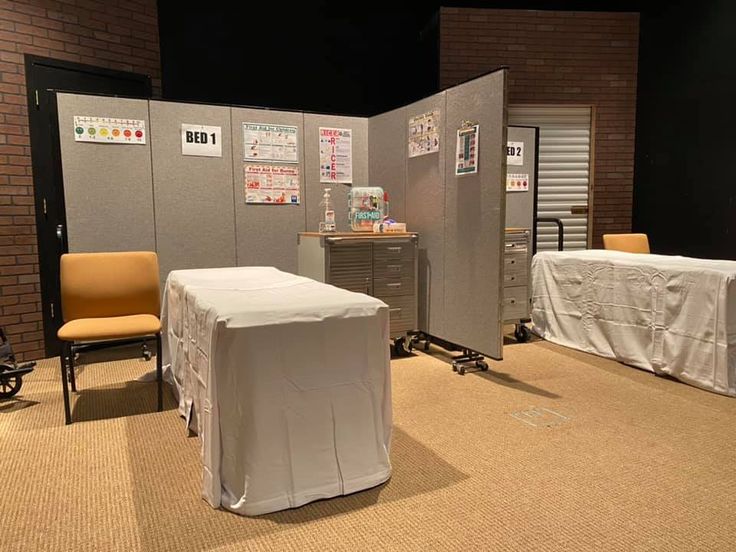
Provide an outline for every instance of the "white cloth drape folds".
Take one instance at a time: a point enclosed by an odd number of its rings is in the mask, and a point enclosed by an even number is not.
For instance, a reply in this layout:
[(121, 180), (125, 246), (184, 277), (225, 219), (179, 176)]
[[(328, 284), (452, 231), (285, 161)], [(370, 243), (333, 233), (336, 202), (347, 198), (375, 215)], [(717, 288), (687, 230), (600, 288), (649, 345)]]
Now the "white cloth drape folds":
[(616, 360), (660, 374), (667, 374), (689, 384), (726, 395), (736, 396), (736, 262), (698, 259), (675, 256), (647, 255), (598, 250), (538, 253), (532, 261), (532, 317), (535, 330), (549, 341)]
[(266, 267), (245, 267), (174, 271), (169, 274), (164, 293), (162, 317), (164, 342), (163, 353), (165, 376), (179, 395), (179, 411), (202, 440), (203, 496), (213, 507), (221, 506), (239, 514), (258, 515), (372, 487), (390, 478), (389, 452), (392, 422), (390, 375), (388, 309), (383, 301)]

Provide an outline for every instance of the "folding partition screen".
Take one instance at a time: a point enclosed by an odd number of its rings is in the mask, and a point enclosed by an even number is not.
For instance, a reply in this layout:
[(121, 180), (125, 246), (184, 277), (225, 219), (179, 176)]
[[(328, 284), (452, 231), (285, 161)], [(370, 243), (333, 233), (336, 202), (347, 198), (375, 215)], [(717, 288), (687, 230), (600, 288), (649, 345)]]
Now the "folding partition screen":
[(537, 192), (536, 180), (537, 174), (537, 151), (538, 127), (508, 126), (508, 143), (521, 143), (522, 151), (516, 151), (514, 156), (519, 164), (508, 164), (507, 169), (509, 176), (520, 175), (520, 179), (524, 176), (528, 178), (528, 187), (514, 186), (513, 181), (511, 188), (506, 191), (506, 226), (513, 228), (530, 228), (532, 243), (534, 242)]
[[(324, 127), (352, 130), (352, 186), (381, 186), (389, 193), (391, 216), (420, 234), (420, 330), (496, 358), (501, 358), (501, 300), (503, 240), (505, 221), (506, 70), (499, 70), (390, 112), (368, 118), (65, 94), (57, 94), (69, 251), (156, 250), (160, 258), (162, 282), (170, 270), (241, 265), (269, 265), (294, 273), (297, 269), (296, 233), (316, 229), (321, 218), (323, 187), (331, 187), (339, 231), (348, 231), (347, 200), (350, 185), (320, 183), (319, 128)], [(300, 200), (298, 204), (252, 204), (245, 201), (244, 123), (261, 123), (297, 127), (297, 167), (299, 172)], [(145, 121), (146, 144), (84, 142), (75, 140), (74, 116), (123, 118)], [(201, 125), (221, 129), (221, 150), (215, 156), (183, 155), (182, 125)], [(439, 145), (423, 155), (409, 156), (408, 148), (410, 118), (435, 112)], [(455, 176), (457, 130), (478, 124), (477, 173)]]
[(121, 144), (111, 148), (106, 145), (75, 141), (74, 117), (95, 114), (107, 117), (136, 119), (145, 121), (146, 127), (150, 126), (147, 100), (137, 100), (66, 94), (59, 95), (58, 110), (60, 129), (60, 144), (67, 226), (66, 231), (68, 250), (74, 252), (156, 250), (150, 140), (145, 145)]
[[(419, 329), (431, 335), (499, 359), (502, 355), (502, 325), (503, 241), (505, 222), (506, 71), (500, 70), (459, 85), (399, 109), (369, 119), (370, 150), (369, 161), (372, 182), (393, 190), (393, 196), (403, 198), (398, 208), (405, 216), (408, 227), (420, 234)], [(432, 113), (440, 139), (439, 149), (414, 156), (407, 155), (410, 119)], [(477, 146), (478, 172), (456, 176), (457, 130), (476, 125), (479, 129)], [(384, 183), (391, 181), (391, 188)]]
[[(150, 101), (150, 136), (153, 168), (153, 182), (157, 249), (162, 282), (171, 270), (205, 267), (223, 267), (236, 265), (235, 230), (233, 195), (233, 167), (229, 142), (223, 145), (221, 157), (182, 156), (181, 123), (221, 127), (223, 137), (230, 137), (230, 107)], [(100, 144), (99, 148), (116, 149), (118, 145)]]
[[(306, 211), (305, 173), (304, 138), (304, 115), (299, 112), (289, 112), (235, 107), (231, 109), (232, 127), (232, 164), (233, 178), (231, 182), (234, 196), (237, 257), (237, 266), (274, 266), (282, 270), (293, 273), (297, 271), (296, 252), (296, 234), (305, 229)], [(297, 205), (286, 205), (282, 206), (246, 204), (244, 185), (244, 146), (243, 123), (258, 123), (293, 126), (297, 127), (298, 160), (301, 202)]]

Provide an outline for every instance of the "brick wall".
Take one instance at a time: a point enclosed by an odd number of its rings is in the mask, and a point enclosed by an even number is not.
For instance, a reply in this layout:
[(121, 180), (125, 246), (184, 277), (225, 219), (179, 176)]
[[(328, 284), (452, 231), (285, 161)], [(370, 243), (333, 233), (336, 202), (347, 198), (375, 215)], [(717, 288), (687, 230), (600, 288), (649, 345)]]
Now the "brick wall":
[(610, 232), (627, 232), (631, 229), (639, 20), (638, 13), (575, 12), (450, 8), (442, 8), (440, 18), (440, 86), (445, 88), (500, 66), (509, 66), (509, 103), (581, 104), (595, 106), (594, 160), (592, 210), (593, 247), (601, 247), (601, 235)]
[(0, 325), (7, 330), (20, 359), (41, 358), (44, 353), (32, 176), (23, 53), (152, 75), (154, 95), (160, 92), (160, 68), (156, 0), (0, 0)]

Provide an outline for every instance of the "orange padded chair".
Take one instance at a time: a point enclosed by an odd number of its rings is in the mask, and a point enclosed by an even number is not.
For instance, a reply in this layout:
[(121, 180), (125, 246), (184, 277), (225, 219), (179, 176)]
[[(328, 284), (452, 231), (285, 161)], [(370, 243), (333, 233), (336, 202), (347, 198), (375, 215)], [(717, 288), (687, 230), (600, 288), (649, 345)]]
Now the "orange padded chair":
[(650, 254), (648, 238), (646, 234), (607, 234), (603, 235), (603, 239), (604, 249), (633, 253)]
[(157, 255), (153, 252), (116, 252), (112, 253), (79, 253), (62, 255), (60, 267), (61, 299), (64, 323), (57, 334), (63, 345), (61, 356), (61, 366), (66, 424), (72, 423), (67, 376), (67, 362), (72, 391), (76, 391), (74, 368), (74, 349), (81, 342), (104, 342), (135, 338), (155, 337), (157, 342), (156, 362), (158, 393), (158, 410), (162, 411), (162, 373), (159, 272)]

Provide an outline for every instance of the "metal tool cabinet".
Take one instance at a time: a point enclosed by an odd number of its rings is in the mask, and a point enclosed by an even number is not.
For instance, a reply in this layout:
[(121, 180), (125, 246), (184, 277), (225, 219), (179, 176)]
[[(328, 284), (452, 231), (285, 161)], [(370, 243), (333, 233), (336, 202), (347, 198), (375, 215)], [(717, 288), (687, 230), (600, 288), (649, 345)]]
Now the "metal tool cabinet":
[(531, 246), (531, 233), (529, 229), (521, 228), (507, 228), (505, 233), (503, 318), (505, 323), (515, 323), (515, 338), (521, 342), (527, 341), (531, 335), (529, 330), (523, 323), (530, 321), (531, 296), (530, 292)]
[(418, 312), (417, 287), (418, 271), (418, 233), (346, 233), (324, 234), (309, 232), (303, 232), (298, 234), (298, 270), (301, 275), (346, 289), (367, 294), (380, 299), (389, 305), (390, 325), (390, 335), (393, 340), (396, 353), (400, 355), (405, 353), (405, 340), (407, 332), (417, 328)]

